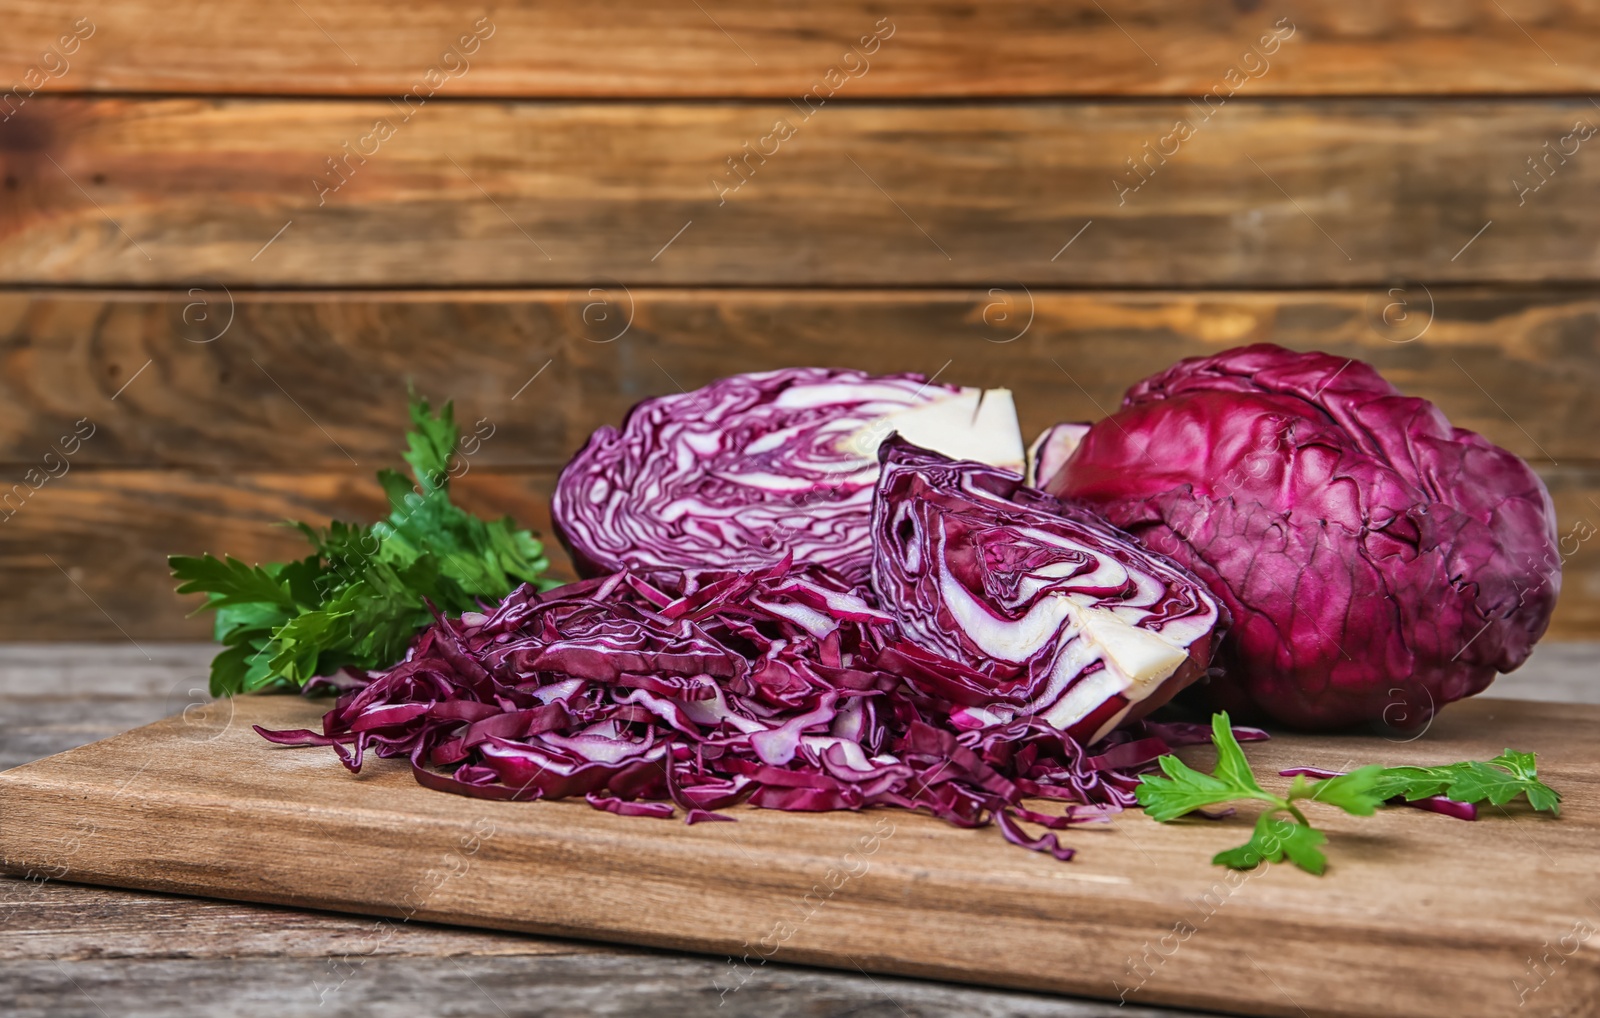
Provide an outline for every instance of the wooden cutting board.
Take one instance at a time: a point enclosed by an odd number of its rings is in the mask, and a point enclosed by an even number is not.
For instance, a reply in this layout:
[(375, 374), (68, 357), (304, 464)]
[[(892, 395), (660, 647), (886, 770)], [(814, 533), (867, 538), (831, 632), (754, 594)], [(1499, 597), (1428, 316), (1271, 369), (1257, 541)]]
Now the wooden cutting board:
[[(1485, 700), (1454, 705), (1419, 739), (1285, 736), (1246, 748), (1261, 775), (1287, 766), (1428, 763), (1491, 757), (1506, 746), (1538, 752), (1542, 776), (1566, 796), (1560, 819), (1490, 807), (1476, 824), (1403, 808), (1360, 819), (1313, 807), (1314, 821), (1329, 833), (1329, 870), (1321, 879), (1282, 865), (1236, 874), (1208, 864), (1212, 853), (1245, 841), (1253, 814), (1159, 825), (1133, 810), (1107, 828), (1066, 832), (1079, 857), (1067, 864), (1005, 844), (995, 829), (961, 830), (903, 811), (798, 815), (738, 807), (736, 824), (611, 816), (579, 802), (501, 803), (468, 799), (417, 787), (403, 762), (374, 760), (359, 777), (344, 771), (330, 750), (270, 747), (249, 726), (316, 727), (320, 706), (292, 697), (242, 697), (0, 773), (0, 857), (12, 874), (639, 944), (729, 956), (712, 992), (732, 993), (766, 959), (1263, 1015), (1593, 1015), (1600, 1002), (1600, 847), (1600, 707)], [(1197, 746), (1183, 755), (1209, 768), (1211, 751)]]

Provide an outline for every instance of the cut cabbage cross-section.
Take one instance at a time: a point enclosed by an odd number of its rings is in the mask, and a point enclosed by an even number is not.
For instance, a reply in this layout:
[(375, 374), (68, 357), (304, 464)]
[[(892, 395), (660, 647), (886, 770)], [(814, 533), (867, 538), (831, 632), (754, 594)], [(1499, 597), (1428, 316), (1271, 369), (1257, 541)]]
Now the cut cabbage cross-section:
[(1228, 621), (1225, 610), (1197, 578), (1088, 513), (1024, 486), (1019, 475), (978, 463), (954, 461), (895, 437), (881, 447), (882, 468), (874, 508), (873, 585), (884, 608), (896, 616), (907, 639), (962, 666), (959, 672), (906, 648), (926, 674), (911, 678), (958, 705), (949, 718), (959, 728), (982, 729), (1032, 717), (1089, 744), (1124, 722), (1141, 718), (1205, 673), (1215, 642)]
[(581, 573), (592, 576), (627, 569), (665, 587), (676, 588), (682, 576), (699, 571), (761, 568), (792, 554), (796, 561), (832, 568), (853, 583), (864, 584), (870, 571), (870, 517), (879, 443), (897, 431), (931, 448), (1021, 471), (1025, 453), (1010, 392), (937, 385), (918, 375), (874, 376), (846, 369), (801, 368), (731, 376), (694, 391), (644, 400), (630, 411), (620, 430), (601, 427), (561, 474), (551, 503), (555, 527)]
[(965, 388), (951, 392), (940, 390), (937, 398), (897, 410), (868, 423), (847, 441), (847, 448), (875, 462), (878, 447), (892, 432), (913, 444), (936, 451), (955, 459), (971, 460), (1022, 472), (1026, 460), (1012, 394), (1006, 389), (983, 390)]
[(1030, 486), (1047, 491), (1051, 490), (1051, 482), (1090, 429), (1088, 424), (1068, 422), (1052, 426), (1040, 434), (1028, 451), (1025, 477)]

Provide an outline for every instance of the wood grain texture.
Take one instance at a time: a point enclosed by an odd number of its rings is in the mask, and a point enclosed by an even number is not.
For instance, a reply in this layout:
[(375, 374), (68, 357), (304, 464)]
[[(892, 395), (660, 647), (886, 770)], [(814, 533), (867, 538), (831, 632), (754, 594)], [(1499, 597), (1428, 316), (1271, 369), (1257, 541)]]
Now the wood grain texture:
[(269, 524), (288, 518), (372, 518), (383, 509), (372, 471), (398, 462), (405, 383), (413, 379), (435, 398), (455, 398), (463, 425), (493, 427), (458, 487), (469, 507), (494, 515), (509, 513), (548, 535), (547, 500), (555, 471), (596, 426), (617, 422), (635, 400), (698, 385), (732, 372), (823, 362), (883, 372), (917, 370), (955, 383), (1013, 388), (1028, 436), (1058, 419), (1098, 419), (1132, 382), (1181, 358), (1266, 339), (1372, 361), (1405, 391), (1435, 400), (1451, 418), (1536, 461), (1553, 489), (1570, 559), (1554, 632), (1570, 638), (1600, 633), (1600, 544), (1584, 536), (1600, 525), (1600, 488), (1591, 437), (1600, 427), (1592, 392), (1600, 380), (1600, 300), (1565, 290), (1450, 288), (1357, 292), (1088, 293), (1001, 288), (976, 291), (737, 291), (633, 290), (611, 284), (602, 289), (488, 293), (209, 294), (212, 321), (232, 323), (213, 343), (187, 342), (182, 313), (195, 294), (69, 293), (0, 295), (0, 480), (22, 484), (84, 416), (97, 426), (62, 477), (45, 482), (0, 527), (0, 565), (20, 582), (1, 597), (0, 638), (195, 639), (208, 633), (206, 619), (184, 620), (162, 565), (167, 554), (211, 551), (264, 561), (299, 553), (298, 537)]
[[(730, 997), (713, 991), (725, 961), (420, 923), (396, 924), (381, 942), (371, 937), (374, 921), (354, 916), (0, 877), (0, 999), (10, 999), (16, 1018), (98, 1017), (102, 999), (132, 1018), (208, 1018), (217, 1013), (278, 1018), (318, 1015), (477, 1016), (487, 1008), (484, 993), (509, 1014), (587, 1013), (654, 1016), (668, 1000), (674, 1013), (699, 1018), (801, 1018), (945, 1018), (1155, 1018), (1179, 1012), (799, 968), (777, 962), (762, 966)], [(112, 645), (0, 643), (0, 768), (22, 764), (179, 711), (215, 646), (178, 644)], [(1600, 691), (1593, 678), (1598, 645), (1544, 643), (1523, 670), (1497, 681), (1486, 695), (1597, 704)]]
[[(17, 700), (6, 700), (7, 713), (0, 717), (0, 769), (15, 767), (63, 750), (113, 736), (132, 728), (153, 723), (205, 698), (209, 687), (207, 662), (168, 681), (173, 695), (141, 698), (103, 696), (104, 703), (91, 713), (85, 712), (81, 698), (33, 697), (25, 704)], [(0, 899), (5, 898), (4, 888), (0, 888)], [(4, 906), (0, 904), (0, 916), (4, 915)], [(136, 649), (126, 644), (122, 645), (131, 651)]]
[(423, 292), (361, 293), (95, 292), (0, 293), (0, 466), (1, 481), (15, 484), (87, 416), (97, 430), (70, 459), (71, 468), (98, 466), (196, 468), (237, 471), (370, 468), (394, 462), (406, 424), (404, 392), (409, 381), (437, 401), (454, 398), (465, 431), (486, 433), (469, 467), (560, 467), (596, 427), (616, 423), (638, 399), (693, 388), (730, 373), (798, 365), (850, 366), (881, 373), (916, 371), (958, 384), (1012, 388), (1028, 437), (1058, 420), (1095, 420), (1117, 405), (1126, 387), (1180, 359), (1264, 340), (1368, 360), (1405, 392), (1435, 401), (1451, 419), (1533, 460), (1593, 460), (1600, 419), (1600, 297), (1588, 292), (1534, 287), (1378, 287), (1358, 292), (1078, 292), (1005, 286), (984, 289), (899, 291), (631, 289), (613, 282), (591, 288), (446, 294)]
[[(332, 518), (374, 521), (386, 511), (385, 499), (369, 471), (345, 473), (239, 474), (224, 478), (180, 471), (80, 471), (50, 483), (0, 527), (0, 568), (13, 585), (4, 602), (14, 613), (0, 624), (0, 639), (72, 639), (137, 640), (206, 639), (212, 630), (209, 617), (185, 618), (197, 601), (174, 596), (165, 558), (172, 554), (230, 554), (248, 561), (275, 561), (306, 554), (304, 539), (291, 529), (274, 525), (291, 518), (322, 525)], [(562, 550), (549, 534), (548, 496), (554, 477), (549, 472), (471, 473), (454, 486), (459, 504), (490, 519), (507, 514), (544, 535), (556, 576), (573, 577)]]
[[(615, 949), (548, 956), (380, 957), (346, 962), (339, 956), (308, 958), (157, 959), (132, 965), (116, 960), (0, 962), (0, 992), (11, 994), (13, 1018), (102, 1018), (100, 1002), (122, 1018), (413, 1018), (421, 1012), (435, 1018), (531, 1018), (535, 1016), (641, 1018), (669, 1014), (676, 1018), (1202, 1018), (1201, 1012), (1113, 1004), (851, 972), (833, 972), (773, 963), (761, 968), (738, 993), (723, 997), (716, 984), (727, 964), (723, 960)], [(344, 965), (360, 965), (341, 982)]]
[[(1572, 929), (1600, 888), (1589, 861), (1600, 820), (1600, 772), (1589, 728), (1600, 721), (1595, 707), (1476, 700), (1452, 707), (1419, 740), (1284, 736), (1252, 749), (1263, 773), (1288, 765), (1343, 766), (1353, 757), (1393, 764), (1491, 756), (1506, 744), (1538, 747), (1542, 774), (1566, 796), (1560, 820), (1515, 810), (1472, 825), (1412, 810), (1388, 810), (1373, 818), (1323, 817), (1333, 864), (1323, 880), (1278, 866), (1227, 885), (1208, 857), (1238, 840), (1243, 823), (1198, 821), (1159, 827), (1137, 811), (1117, 817), (1114, 830), (1074, 833), (1080, 857), (1067, 866), (1007, 847), (993, 830), (960, 831), (925, 817), (887, 812), (801, 815), (738, 808), (739, 824), (698, 826), (616, 817), (574, 802), (494, 803), (443, 795), (417, 787), (402, 762), (387, 762), (354, 779), (325, 751), (269, 749), (247, 726), (299, 727), (314, 721), (320, 706), (293, 698), (240, 698), (3, 774), (0, 840), (7, 870), (84, 881), (616, 941), (737, 956), (765, 935), (779, 960), (1114, 998), (1134, 980), (1125, 966), (1187, 919), (1193, 931), (1127, 995), (1134, 1003), (1175, 1003), (1268, 1015), (1502, 1015), (1515, 1008), (1530, 951)], [(1600, 992), (1600, 963), (1580, 949), (1539, 989), (1541, 1010), (1571, 1008)], [(864, 868), (813, 906), (801, 899), (851, 852), (872, 848)]]
[[(204, 672), (217, 647), (210, 643), (151, 642), (141, 650), (123, 642), (118, 644), (0, 641), (0, 699), (11, 701), (42, 697), (89, 702), (107, 698), (158, 702), (189, 677)], [(38, 756), (60, 751), (82, 743), (59, 744)], [(161, 718), (178, 712), (182, 707), (163, 712)], [(0, 744), (10, 737), (0, 733)]]
[[(210, 618), (185, 618), (197, 600), (175, 597), (165, 563), (169, 554), (227, 553), (254, 563), (304, 555), (305, 545), (294, 531), (271, 525), (290, 518), (321, 524), (332, 518), (372, 520), (382, 511), (381, 493), (367, 471), (345, 473), (243, 473), (221, 476), (178, 470), (83, 470), (52, 482), (0, 527), (0, 569), (12, 584), (0, 597), (0, 640), (200, 640), (210, 636)], [(1555, 500), (1563, 551), (1563, 586), (1550, 633), (1565, 640), (1600, 636), (1600, 472), (1584, 467), (1540, 467)], [(482, 515), (509, 515), (543, 535), (555, 577), (572, 578), (574, 574), (549, 525), (548, 497), (556, 478), (552, 470), (471, 471), (457, 486), (461, 504)]]
[(348, 916), (211, 900), (199, 900), (63, 884), (7, 880), (0, 888), (0, 963), (55, 959), (66, 961), (155, 959), (319, 959), (329, 957), (404, 957), (531, 956), (594, 953), (602, 949), (588, 943), (535, 938), (423, 924), (384, 924), (381, 938), (371, 936), (375, 924), (353, 922)]
[(1589, 57), (1600, 42), (1600, 18), (1591, 2), (1419, 0), (1197, 4), (1177, 0), (942, 2), (827, 0), (798, 7), (726, 0), (695, 6), (636, 0), (602, 0), (576, 7), (549, 0), (475, 8), (428, 0), (305, 4), (301, 11), (269, 4), (206, 5), (195, 0), (85, 0), (68, 9), (40, 0), (12, 0), (5, 5), (8, 30), (0, 45), (0, 65), (23, 75), (78, 17), (89, 18), (96, 30), (57, 78), (41, 75), (46, 88), (99, 91), (385, 95), (409, 91), (486, 12), (495, 31), (458, 69), (449, 93), (462, 96), (789, 96), (816, 86), (862, 36), (884, 22), (894, 33), (858, 69), (848, 94), (863, 96), (1160, 95), (1205, 93), (1279, 18), (1297, 30), (1256, 86), (1265, 94), (1600, 91), (1600, 76)]
[(40, 98), (0, 127), (0, 276), (12, 283), (183, 285), (211, 276), (233, 285), (332, 287), (583, 285), (606, 275), (639, 285), (1283, 286), (1390, 285), (1395, 281), (1592, 281), (1600, 276), (1600, 160), (1588, 156), (1600, 113), (1588, 100), (1236, 100), (1210, 110), (1199, 102), (857, 103), (807, 110), (793, 103), (434, 103), (411, 110), (383, 101)]
[[(242, 1018), (479, 1016), (499, 1008), (510, 1014), (660, 1015), (664, 999), (675, 1014), (700, 1018), (851, 1018), (908, 1013), (924, 1018), (1110, 1018), (1108, 1004), (803, 968), (775, 963), (763, 966), (732, 998), (715, 990), (723, 961), (591, 943), (276, 907), (0, 877), (0, 996), (12, 1018), (101, 1018), (101, 1004), (128, 1018), (207, 1018), (224, 1013)], [(208, 645), (32, 645), (0, 644), (0, 770), (166, 717), (194, 701), (189, 691), (215, 648)], [(1174, 1018), (1178, 1011), (1137, 1008), (1114, 1012), (1121, 1018)]]

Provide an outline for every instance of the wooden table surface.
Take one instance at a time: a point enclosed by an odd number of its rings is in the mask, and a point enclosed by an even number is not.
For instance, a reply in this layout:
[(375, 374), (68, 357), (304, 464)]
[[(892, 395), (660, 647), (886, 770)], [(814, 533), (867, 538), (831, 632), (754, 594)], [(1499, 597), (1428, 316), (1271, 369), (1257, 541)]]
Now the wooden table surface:
[[(716, 986), (725, 959), (261, 906), (0, 878), (0, 996), (15, 1016), (400, 1015), (605, 1015), (958, 1016), (1174, 1016), (1181, 1012), (771, 964), (725, 998)], [(197, 698), (213, 648), (201, 645), (9, 645), (0, 646), (0, 768), (8, 768), (174, 714)], [(1525, 699), (1600, 702), (1600, 683), (1592, 678), (1600, 644), (1548, 644), (1520, 673), (1500, 679), (1492, 693)]]

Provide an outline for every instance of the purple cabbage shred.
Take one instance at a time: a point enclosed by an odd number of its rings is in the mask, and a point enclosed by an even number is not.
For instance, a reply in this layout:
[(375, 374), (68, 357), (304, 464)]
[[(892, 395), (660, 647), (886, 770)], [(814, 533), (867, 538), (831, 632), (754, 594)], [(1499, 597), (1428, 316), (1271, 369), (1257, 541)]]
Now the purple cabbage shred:
[[(813, 811), (891, 807), (925, 812), (960, 827), (998, 826), (1006, 841), (1065, 860), (1073, 855), (1052, 832), (1098, 823), (1133, 803), (1138, 775), (1171, 747), (1201, 741), (1200, 725), (1134, 722), (1088, 747), (1032, 717), (973, 731), (950, 720), (965, 707), (903, 678), (904, 635), (868, 592), (819, 567), (784, 561), (753, 571), (691, 574), (683, 592), (664, 590), (627, 571), (540, 593), (523, 586), (493, 610), (436, 620), (397, 666), (350, 682), (323, 719), (323, 731), (256, 731), (279, 745), (331, 746), (348, 769), (358, 772), (367, 756), (408, 759), (416, 780), (429, 788), (488, 799), (523, 800), (583, 797), (592, 807), (625, 816), (670, 817), (682, 810), (688, 823), (734, 819), (716, 811), (741, 802), (760, 808)], [(961, 670), (957, 664), (924, 651), (923, 668)], [(1053, 812), (1040, 812), (1038, 799), (1055, 803)], [(1035, 837), (1022, 824), (1045, 828)]]

